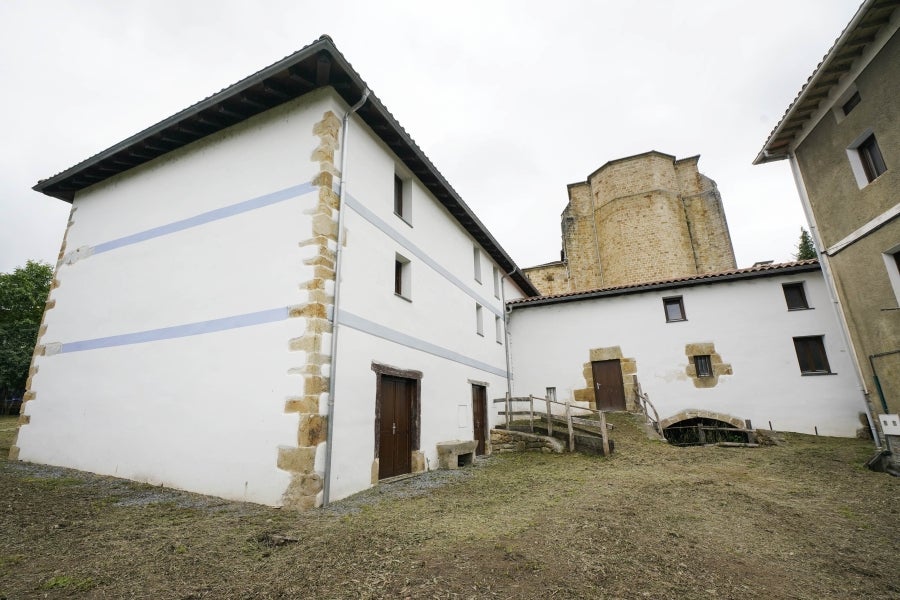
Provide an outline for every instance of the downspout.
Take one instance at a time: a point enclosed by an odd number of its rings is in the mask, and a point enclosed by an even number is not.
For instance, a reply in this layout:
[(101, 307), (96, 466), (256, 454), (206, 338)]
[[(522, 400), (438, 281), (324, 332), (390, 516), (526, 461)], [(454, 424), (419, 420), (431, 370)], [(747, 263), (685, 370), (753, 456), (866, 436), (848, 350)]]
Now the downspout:
[(504, 280), (511, 276), (516, 270), (504, 274), (500, 281), (500, 288), (502, 308), (504, 315), (504, 345), (506, 365), (507, 395), (512, 396), (511, 360), (509, 343), (510, 339), (509, 332), (509, 317), (512, 309), (508, 307), (505, 300)]
[(824, 246), (820, 236), (816, 221), (812, 212), (802, 173), (794, 152), (789, 152), (788, 157), (797, 190), (801, 200), (801, 205), (804, 211), (816, 249), (817, 255), (825, 280), (832, 306), (838, 319), (843, 340), (850, 354), (860, 389), (863, 395), (863, 405), (870, 430), (877, 449), (882, 449), (882, 442), (875, 425), (870, 405), (869, 393), (865, 385), (864, 379), (854, 346), (851, 340), (849, 330), (828, 259), (828, 255), (821, 250)]
[(873, 374), (874, 381), (884, 413), (888, 413), (889, 410), (886, 401), (880, 382), (875, 364), (874, 359), (895, 354), (900, 353), (900, 350), (890, 351), (869, 355), (869, 361)]
[(344, 230), (345, 200), (348, 179), (347, 162), (348, 129), (351, 116), (360, 109), (367, 100), (370, 94), (370, 90), (365, 88), (359, 101), (345, 113), (342, 119), (340, 150), (340, 181), (337, 244), (335, 254), (334, 295), (332, 308), (331, 321), (332, 330), (327, 409), (327, 434), (325, 452), (324, 483), (323, 492), (323, 505), (328, 505), (330, 500), (330, 490), (334, 427), (334, 396), (336, 379), (338, 330), (339, 326), (338, 319), (342, 262), (342, 249), (344, 241)]

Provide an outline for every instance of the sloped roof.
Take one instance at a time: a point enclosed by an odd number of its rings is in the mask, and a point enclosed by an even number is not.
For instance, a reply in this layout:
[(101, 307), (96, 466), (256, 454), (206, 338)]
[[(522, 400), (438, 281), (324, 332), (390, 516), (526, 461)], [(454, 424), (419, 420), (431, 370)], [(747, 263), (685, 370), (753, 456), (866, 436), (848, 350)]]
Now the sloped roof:
[(818, 259), (809, 259), (800, 261), (772, 264), (763, 264), (747, 268), (690, 276), (659, 281), (618, 286), (513, 300), (506, 304), (513, 308), (537, 305), (552, 304), (596, 298), (622, 295), (715, 283), (820, 270)]
[[(38, 182), (32, 189), (72, 203), (76, 192), (131, 169), (319, 88), (332, 87), (348, 105), (356, 104), (368, 86), (339, 51), (330, 37), (324, 35), (302, 49), (58, 174)], [(506, 272), (527, 295), (539, 295), (538, 291), (395, 118), (373, 93), (357, 114)]]
[(861, 56), (867, 45), (875, 40), (879, 30), (890, 22), (892, 13), (900, 4), (900, 0), (865, 0), (854, 16), (803, 86), (753, 162), (758, 164), (785, 159), (793, 142), (803, 131), (805, 124), (818, 110), (820, 103), (829, 96), (830, 91), (851, 68), (856, 60)]

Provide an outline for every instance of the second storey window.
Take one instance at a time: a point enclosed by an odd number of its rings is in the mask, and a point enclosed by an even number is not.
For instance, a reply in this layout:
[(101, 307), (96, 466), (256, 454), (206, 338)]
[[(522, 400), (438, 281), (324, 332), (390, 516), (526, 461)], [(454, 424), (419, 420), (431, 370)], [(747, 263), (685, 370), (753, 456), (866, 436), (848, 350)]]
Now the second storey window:
[(869, 182), (871, 182), (887, 170), (882, 154), (874, 134), (871, 134), (858, 148), (860, 158), (866, 175)]
[(685, 321), (686, 319), (682, 296), (663, 299), (666, 321), (669, 322)]
[(497, 267), (493, 267), (493, 275), (494, 297), (500, 300), (501, 296), (501, 278), (499, 269)]
[(502, 318), (499, 316), (495, 316), (495, 339), (498, 344), (503, 344), (503, 327)]
[(399, 296), (407, 300), (411, 299), (411, 280), (410, 261), (406, 258), (398, 254), (395, 255), (394, 276), (394, 293)]
[(476, 303), (476, 333), (481, 336), (484, 337), (484, 328), (483, 307)]
[(394, 213), (408, 224), (411, 224), (411, 215), (410, 192), (411, 183), (402, 179), (399, 175), (395, 174), (394, 179)]
[(857, 142), (850, 146), (847, 150), (848, 157), (859, 188), (862, 189), (877, 178), (887, 170), (886, 164), (875, 135), (870, 130), (859, 137)]
[(807, 336), (803, 337), (794, 337), (793, 339), (800, 369), (802, 374), (827, 374), (831, 373), (830, 368), (825, 351), (823, 336)]
[(473, 248), (473, 258), (474, 274), (474, 278), (478, 283), (482, 283), (481, 258), (481, 252), (477, 246)]
[(800, 283), (793, 283), (783, 284), (783, 290), (788, 310), (803, 310), (809, 308), (808, 302), (805, 295), (804, 285), (801, 281)]

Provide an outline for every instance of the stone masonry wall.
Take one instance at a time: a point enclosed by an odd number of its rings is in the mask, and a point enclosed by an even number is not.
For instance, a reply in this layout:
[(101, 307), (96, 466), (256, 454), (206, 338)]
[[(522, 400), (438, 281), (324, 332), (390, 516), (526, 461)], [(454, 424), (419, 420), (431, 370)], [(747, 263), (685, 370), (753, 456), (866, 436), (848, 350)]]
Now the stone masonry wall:
[(546, 453), (561, 453), (565, 450), (563, 443), (556, 439), (523, 432), (492, 429), (490, 433), (492, 452), (501, 453), (532, 451)]
[(47, 331), (47, 326), (46, 322), (47, 312), (55, 307), (56, 301), (54, 297), (54, 291), (61, 286), (58, 277), (60, 267), (63, 265), (66, 252), (68, 234), (75, 222), (75, 215), (77, 208), (73, 203), (56, 263), (48, 297), (39, 327), (36, 345), (34, 349), (26, 383), (18, 424), (19, 428), (16, 433), (12, 442), (8, 456), (10, 461), (18, 460), (20, 449), (17, 444), (18, 437), (20, 428), (30, 423), (30, 415), (26, 414), (25, 405), (29, 402), (37, 400), (36, 393), (33, 389), (33, 381), (38, 372), (39, 368), (36, 362), (36, 357), (48, 354), (48, 346), (41, 343)]
[[(718, 272), (737, 268), (721, 198), (714, 181), (699, 172), (697, 156), (679, 160), (672, 156), (653, 151), (647, 153), (608, 162), (588, 177), (586, 181), (568, 186), (569, 202), (562, 214), (562, 235), (566, 269), (557, 268), (548, 282), (548, 269), (526, 269), (534, 284), (545, 294), (587, 290), (678, 278), (698, 274)], [(561, 282), (559, 275), (564, 270), (568, 277)]]
[(341, 176), (334, 164), (335, 153), (337, 149), (341, 122), (333, 112), (328, 111), (314, 127), (313, 134), (320, 139), (311, 159), (320, 164), (320, 171), (313, 182), (319, 189), (318, 203), (312, 212), (312, 231), (299, 244), (309, 257), (303, 262), (314, 267), (314, 278), (300, 283), (300, 287), (307, 292), (307, 302), (291, 308), (289, 317), (306, 319), (304, 335), (289, 341), (289, 349), (303, 359), (290, 372), (303, 377), (302, 393), (285, 401), (285, 412), (298, 414), (297, 447), (279, 448), (277, 462), (278, 467), (291, 473), (292, 478), (283, 498), (285, 507), (303, 510), (322, 505), (323, 473), (315, 470), (317, 452), (323, 452), (327, 436), (327, 416), (322, 402), (328, 392), (331, 360), (329, 343), (332, 326), (327, 316), (329, 309), (333, 304), (333, 289), (337, 235), (337, 212), (340, 208), (340, 200), (334, 189), (334, 178)]

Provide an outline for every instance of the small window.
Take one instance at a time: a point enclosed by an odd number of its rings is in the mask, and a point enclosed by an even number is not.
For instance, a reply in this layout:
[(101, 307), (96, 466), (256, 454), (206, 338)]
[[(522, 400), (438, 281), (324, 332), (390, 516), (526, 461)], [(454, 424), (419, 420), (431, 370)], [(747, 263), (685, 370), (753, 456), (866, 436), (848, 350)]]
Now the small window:
[(552, 400), (550, 401), (555, 401), (556, 399), (556, 387), (547, 387), (546, 390), (546, 398)]
[(476, 309), (475, 313), (476, 317), (476, 333), (483, 337), (484, 335), (483, 309), (483, 308), (480, 304), (476, 304)]
[(800, 282), (798, 283), (793, 283), (783, 284), (783, 290), (788, 310), (801, 310), (810, 309), (805, 295), (804, 284)]
[(844, 115), (849, 115), (852, 110), (860, 103), (861, 99), (860, 94), (856, 90), (848, 100), (843, 103), (841, 108)]
[(481, 257), (481, 251), (477, 246), (473, 248), (473, 255), (474, 277), (477, 282), (480, 283), (482, 282)]
[(679, 295), (679, 297), (664, 298), (663, 300), (666, 318), (667, 322), (685, 321), (686, 319), (683, 303), (683, 299)]
[(873, 181), (887, 170), (883, 157), (874, 134), (872, 134), (861, 143), (858, 150), (865, 174), (869, 182)]
[(405, 180), (395, 173), (394, 180), (394, 213), (408, 224), (411, 224), (411, 215), (410, 192), (411, 183)]
[(825, 351), (823, 336), (793, 337), (794, 343), (799, 365), (802, 374), (826, 374), (831, 373), (830, 368)]
[(410, 261), (397, 253), (395, 256), (394, 281), (394, 293), (398, 296), (402, 297), (407, 300), (411, 299), (411, 282)]
[(883, 254), (883, 257), (889, 281), (893, 290), (898, 306), (900, 306), (900, 247), (895, 247)]
[(695, 369), (697, 377), (713, 377), (712, 368), (710, 355), (695, 355), (693, 358)]
[(495, 331), (496, 341), (499, 345), (503, 343), (503, 329), (502, 318), (499, 316), (495, 316)]
[(501, 299), (501, 278), (499, 269), (495, 266), (493, 269), (494, 298)]
[(862, 189), (888, 170), (874, 133), (869, 129), (859, 136), (855, 142), (847, 149), (847, 153), (851, 168), (859, 188)]

